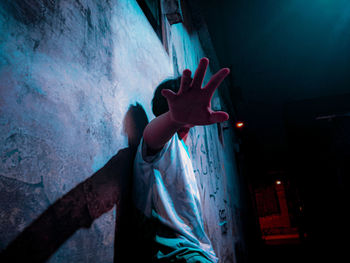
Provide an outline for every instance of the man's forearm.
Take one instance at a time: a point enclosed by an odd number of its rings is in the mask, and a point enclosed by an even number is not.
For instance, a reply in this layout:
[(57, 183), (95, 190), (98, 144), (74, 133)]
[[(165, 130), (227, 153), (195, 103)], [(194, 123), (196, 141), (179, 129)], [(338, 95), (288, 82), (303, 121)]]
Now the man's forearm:
[(161, 149), (172, 137), (183, 125), (175, 122), (171, 119), (169, 111), (152, 120), (146, 127), (143, 133), (143, 137), (145, 142), (150, 149), (156, 150)]

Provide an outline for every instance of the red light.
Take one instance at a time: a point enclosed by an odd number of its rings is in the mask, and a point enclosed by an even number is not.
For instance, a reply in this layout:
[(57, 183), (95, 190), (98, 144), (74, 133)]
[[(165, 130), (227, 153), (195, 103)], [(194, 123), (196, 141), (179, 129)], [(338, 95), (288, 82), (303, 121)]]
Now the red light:
[(244, 123), (242, 122), (237, 122), (236, 125), (237, 128), (242, 128), (244, 125)]

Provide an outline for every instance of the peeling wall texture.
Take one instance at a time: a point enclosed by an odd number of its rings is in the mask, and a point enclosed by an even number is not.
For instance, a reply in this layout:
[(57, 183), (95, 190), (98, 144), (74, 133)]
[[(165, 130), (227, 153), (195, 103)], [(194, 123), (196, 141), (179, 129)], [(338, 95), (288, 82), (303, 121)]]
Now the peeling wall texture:
[[(51, 205), (57, 200), (102, 167), (119, 150), (128, 146), (127, 137), (123, 131), (123, 119), (130, 105), (138, 103), (143, 107), (150, 121), (154, 116), (151, 109), (151, 101), (155, 87), (163, 80), (188, 68), (194, 71), (201, 57), (205, 56), (198, 34), (191, 26), (190, 10), (187, 11), (187, 21), (169, 26), (169, 55), (165, 49), (136, 1), (128, 0), (59, 0), (5, 0), (0, 3), (0, 198), (0, 251), (4, 248)], [(204, 216), (207, 231), (221, 262), (237, 262), (234, 248), (238, 242), (243, 244), (240, 223), (239, 179), (236, 170), (232, 131), (224, 130), (225, 147), (219, 142), (217, 125), (193, 128), (188, 139), (190, 152), (200, 187), (204, 209)], [(115, 207), (94, 221), (90, 227), (78, 230), (51, 256), (48, 262), (113, 262), (115, 217), (119, 207)], [(216, 94), (212, 105), (220, 108), (220, 96)]]

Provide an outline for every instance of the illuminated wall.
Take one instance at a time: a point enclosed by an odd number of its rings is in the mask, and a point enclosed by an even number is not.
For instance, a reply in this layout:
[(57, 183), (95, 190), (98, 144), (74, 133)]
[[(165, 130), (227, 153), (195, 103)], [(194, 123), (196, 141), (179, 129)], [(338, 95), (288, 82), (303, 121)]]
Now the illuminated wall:
[[(122, 120), (129, 106), (138, 102), (144, 109), (150, 121), (153, 117), (150, 104), (156, 84), (188, 67), (194, 71), (200, 58), (205, 55), (196, 32), (190, 25), (191, 21), (173, 25), (169, 34), (169, 55), (166, 51), (136, 1), (117, 0), (107, 1), (86, 0), (66, 1), (43, 1), (18, 0), (0, 2), (0, 152), (1, 156), (0, 169), (0, 249), (2, 250), (53, 203), (81, 182), (87, 179), (121, 149), (129, 145), (123, 130)], [(238, 182), (234, 160), (233, 151), (229, 150), (233, 135), (229, 129), (225, 131), (225, 148), (219, 143), (217, 125), (192, 129), (189, 140), (196, 174), (200, 183), (206, 227), (215, 249), (223, 262), (235, 262), (234, 245), (241, 242), (238, 218), (232, 218), (239, 213), (237, 196), (232, 193), (240, 187), (233, 183)], [(94, 221), (90, 228), (79, 230), (52, 255), (49, 262), (113, 262), (115, 208)], [(213, 105), (220, 108), (220, 99), (215, 95)]]

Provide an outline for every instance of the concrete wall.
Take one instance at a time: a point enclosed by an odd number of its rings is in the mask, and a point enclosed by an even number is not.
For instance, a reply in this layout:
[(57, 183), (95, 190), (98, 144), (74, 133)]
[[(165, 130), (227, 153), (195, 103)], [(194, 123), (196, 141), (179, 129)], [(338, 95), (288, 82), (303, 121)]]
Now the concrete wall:
[[(3, 249), (52, 204), (78, 184), (88, 178), (105, 164), (119, 150), (128, 146), (127, 138), (123, 130), (123, 119), (130, 104), (141, 103), (150, 121), (153, 117), (150, 104), (155, 87), (164, 79), (173, 75), (175, 63), (181, 73), (186, 67), (194, 71), (200, 58), (205, 56), (197, 34), (191, 27), (190, 14), (187, 13), (186, 24), (171, 25), (168, 54), (135, 0), (100, 0), (52, 1), (10, 0), (0, 2), (0, 152), (1, 156), (0, 167), (0, 249)], [(215, 249), (222, 262), (234, 262), (234, 243), (241, 242), (239, 234), (239, 220), (233, 219), (234, 198), (232, 185), (236, 177), (233, 152), (223, 148), (218, 139), (217, 125), (192, 128), (189, 140), (195, 170), (199, 180), (205, 213), (206, 227)], [(114, 234), (116, 207), (92, 222), (91, 228), (79, 230), (52, 255), (49, 262), (113, 262)], [(230, 147), (232, 134), (226, 136), (226, 148)], [(219, 107), (220, 101), (216, 95), (214, 106)]]

